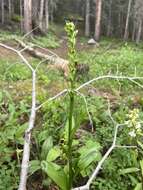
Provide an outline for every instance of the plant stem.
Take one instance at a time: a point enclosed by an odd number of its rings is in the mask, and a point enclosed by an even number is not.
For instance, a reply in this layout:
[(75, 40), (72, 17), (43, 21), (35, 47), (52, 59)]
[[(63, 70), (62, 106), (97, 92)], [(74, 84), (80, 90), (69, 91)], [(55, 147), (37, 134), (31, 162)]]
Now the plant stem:
[(69, 122), (68, 137), (68, 164), (69, 170), (69, 174), (68, 178), (69, 176), (68, 183), (68, 190), (71, 190), (72, 186), (73, 178), (72, 163), (72, 139), (73, 141), (72, 136), (72, 130), (73, 120), (74, 104), (74, 96), (73, 91), (70, 92), (70, 96), (69, 111)]
[(142, 185), (142, 190), (143, 190), (143, 174), (142, 167), (140, 161), (142, 160), (142, 156), (139, 150), (138, 153), (139, 164), (141, 177), (141, 185), (142, 183), (141, 187)]
[(70, 88), (69, 96), (70, 100), (69, 101), (69, 116), (68, 120), (69, 124), (68, 129), (68, 140), (67, 144), (68, 148), (68, 168), (69, 175), (68, 176), (68, 185), (67, 190), (71, 190), (72, 188), (73, 178), (72, 161), (72, 150), (73, 134), (72, 136), (73, 123), (74, 105), (74, 93), (75, 85), (76, 69), (76, 51), (75, 47), (76, 43), (76, 38), (77, 32), (75, 29), (75, 25), (71, 22), (67, 22), (65, 27), (66, 33), (67, 31), (68, 41), (68, 46), (69, 52), (68, 50), (69, 60), (69, 86), (70, 84), (69, 90)]
[(142, 189), (143, 190), (143, 177), (141, 164), (140, 164), (141, 176)]

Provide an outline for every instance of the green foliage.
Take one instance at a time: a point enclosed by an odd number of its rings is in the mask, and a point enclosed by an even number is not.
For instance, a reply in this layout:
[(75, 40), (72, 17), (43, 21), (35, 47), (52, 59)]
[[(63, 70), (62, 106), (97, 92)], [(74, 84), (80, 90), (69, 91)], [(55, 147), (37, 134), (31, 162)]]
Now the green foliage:
[[(140, 109), (140, 116), (142, 119), (142, 110), (143, 106), (142, 95), (142, 91), (135, 85), (131, 85), (131, 81), (122, 81), (104, 80), (90, 86), (81, 93), (85, 93), (89, 111), (93, 121), (94, 132), (91, 134), (91, 127), (85, 105), (82, 97), (76, 96), (75, 100), (74, 113), (72, 117), (72, 158), (73, 184), (77, 186), (87, 179), (94, 169), (101, 157), (111, 145), (114, 131), (113, 126), (108, 113), (107, 97), (110, 99), (112, 115), (117, 122), (124, 123), (127, 119), (127, 114), (135, 108)], [(32, 148), (29, 174), (32, 179), (37, 175), (40, 174), (43, 186), (50, 186), (51, 183), (57, 184), (61, 189), (67, 189), (69, 169), (68, 168), (68, 146), (67, 146), (69, 130), (68, 112), (69, 106), (69, 95), (63, 99), (46, 104), (37, 114), (37, 118), (36, 127), (33, 133), (32, 140)], [(22, 152), (23, 138), (24, 131), (27, 127), (28, 115), (27, 109), (29, 107), (25, 101), (13, 102), (10, 94), (7, 92), (0, 92), (0, 185), (0, 189), (17, 189), (19, 178), (19, 166)], [(90, 67), (90, 79), (99, 75), (114, 74), (119, 74), (131, 76), (137, 75), (142, 76), (142, 64), (143, 54), (141, 48), (130, 43), (126, 44), (120, 41), (106, 39), (101, 42), (100, 48), (82, 52), (77, 55), (74, 51), (74, 55), (69, 57), (74, 67), (77, 60), (81, 63), (88, 63)], [(99, 190), (127, 190), (132, 189), (137, 190), (141, 190), (141, 177), (143, 169), (142, 152), (143, 146), (141, 133), (137, 143), (140, 153), (134, 149), (130, 150), (122, 149), (118, 149), (114, 150), (103, 166), (97, 178), (93, 183), (91, 188)], [(26, 79), (31, 79), (31, 73), (14, 57), (8, 54), (6, 59), (1, 58), (0, 71), (0, 80), (8, 83), (14, 85), (21, 80), (23, 84)], [(38, 85), (44, 86), (46, 93), (40, 92), (37, 103), (41, 103), (49, 98), (51, 91), (54, 95), (62, 87), (61, 80), (56, 72), (47, 71), (44, 64), (38, 71)], [(131, 145), (135, 143), (128, 134), (133, 130), (133, 125), (131, 128), (125, 127), (119, 129), (117, 141), (118, 145)], [(36, 37), (37, 44), (47, 47), (53, 42), (52, 38), (49, 34), (45, 37)], [(1, 34), (0, 39), (11, 39), (11, 33)], [(28, 57), (33, 66), (37, 64), (37, 60), (34, 60)], [(76, 42), (72, 39), (70, 46), (75, 43)], [(87, 39), (81, 39), (83, 44)], [(74, 82), (74, 86), (80, 85)], [(32, 83), (28, 80), (27, 85)], [(56, 89), (59, 83), (60, 88)]]
[(2, 59), (0, 61), (0, 80), (9, 81), (25, 80), (29, 78), (30, 78), (31, 74), (29, 70), (23, 65), (20, 61), (15, 62), (15, 60), (10, 60), (10, 58)]
[(52, 49), (59, 47), (59, 42), (55, 35), (51, 33), (49, 33), (44, 36), (35, 36), (32, 41), (33, 43), (44, 48), (54, 48)]
[[(71, 73), (70, 82), (70, 87), (71, 91), (68, 98), (66, 100), (66, 104), (70, 103), (69, 108), (68, 114), (68, 118), (66, 124), (64, 128), (59, 130), (59, 137), (56, 132), (56, 137), (55, 141), (50, 135), (48, 138), (48, 134), (51, 135), (51, 131), (49, 134), (49, 127), (44, 129), (41, 133), (38, 134), (38, 138), (36, 138), (36, 142), (41, 152), (40, 158), (41, 162), (41, 167), (42, 171), (46, 173), (61, 189), (71, 189), (72, 185), (76, 181), (79, 176), (85, 177), (91, 173), (93, 169), (95, 163), (101, 158), (100, 149), (100, 144), (93, 140), (86, 140), (88, 141), (80, 140), (75, 140), (75, 133), (77, 132), (78, 128), (75, 121), (74, 116), (74, 91), (75, 69), (75, 61), (76, 57), (75, 44), (75, 38), (77, 33), (73, 24), (71, 23), (67, 23), (66, 30), (68, 34), (69, 41), (69, 45), (70, 75)], [(31, 166), (32, 170), (31, 171), (32, 173), (40, 169), (38, 161), (34, 160)], [(51, 109), (55, 108), (56, 112), (53, 113), (54, 117), (54, 122), (58, 120), (59, 122), (60, 117), (56, 118), (55, 117), (59, 116), (60, 112), (57, 112), (57, 105), (54, 108), (54, 103), (50, 104)], [(46, 116), (48, 113), (46, 110), (49, 105), (45, 106), (43, 110), (46, 111)], [(55, 123), (54, 127), (53, 132), (55, 132), (55, 128), (58, 123)], [(50, 116), (49, 120), (51, 121), (52, 117)], [(74, 153), (73, 150), (77, 150)]]
[(142, 184), (140, 183), (138, 183), (135, 188), (134, 190), (142, 190)]
[(68, 182), (67, 177), (63, 169), (62, 169), (58, 167), (55, 166), (57, 165), (47, 162), (44, 161), (40, 164), (43, 166), (41, 166), (42, 168), (45, 172), (61, 189), (62, 190), (67, 190), (68, 185), (67, 184)]
[(42, 146), (41, 153), (41, 159), (46, 159), (47, 155), (53, 146), (53, 141), (52, 137), (49, 136), (44, 142)]
[[(77, 168), (78, 166), (79, 171), (83, 177), (89, 176), (93, 169), (93, 166), (92, 164), (95, 163), (101, 159), (101, 155), (99, 151), (100, 149), (101, 148), (99, 143), (95, 142), (91, 141), (93, 140), (87, 140), (89, 141), (85, 142), (85, 146), (81, 147), (78, 151), (80, 155), (78, 159)], [(92, 167), (88, 167), (91, 166), (92, 166)]]
[[(19, 178), (17, 170), (18, 170), (17, 164), (14, 160), (13, 162), (9, 162), (6, 164), (2, 164), (0, 167), (0, 190), (6, 190), (4, 189), (11, 190), (16, 190), (18, 186)], [(7, 155), (8, 157), (8, 152)]]
[(14, 39), (21, 38), (21, 35), (19, 31), (14, 32), (14, 33), (9, 31), (1, 30), (0, 31), (0, 42), (9, 41), (16, 40)]
[(16, 14), (12, 15), (12, 19), (11, 17), (12, 21), (18, 22), (21, 22), (21, 18), (22, 20), (21, 16), (17, 15), (19, 14)]
[[(90, 66), (90, 74), (89, 72), (90, 78), (91, 78), (102, 75), (106, 75), (110, 73), (112, 75), (116, 75), (116, 74), (120, 75), (137, 76), (142, 76), (142, 71), (143, 61), (142, 63), (143, 55), (142, 50), (138, 47), (132, 44), (126, 44), (122, 42), (117, 40), (114, 42), (109, 41), (105, 40), (106, 41), (101, 41), (101, 44), (99, 48), (96, 48), (90, 51), (84, 51), (78, 54), (78, 61), (82, 63), (89, 64)], [(117, 90), (120, 88), (124, 94), (128, 95), (128, 92), (133, 92), (137, 89), (140, 90), (135, 86), (137, 85), (131, 85), (131, 82), (127, 81), (120, 81), (106, 80), (102, 80), (98, 82), (96, 82), (96, 87), (101, 88), (106, 86), (106, 90), (112, 90), (114, 94), (115, 89)]]
[(27, 122), (28, 121), (23, 118), (27, 116), (27, 106), (26, 102), (22, 101), (18, 104), (15, 104), (12, 100), (11, 96), (10, 95), (7, 91), (1, 91), (0, 94), (0, 189), (4, 190), (5, 189), (12, 190), (17, 189), (19, 180), (19, 169), (21, 153), (22, 152), (23, 138), (24, 132), (27, 127)]

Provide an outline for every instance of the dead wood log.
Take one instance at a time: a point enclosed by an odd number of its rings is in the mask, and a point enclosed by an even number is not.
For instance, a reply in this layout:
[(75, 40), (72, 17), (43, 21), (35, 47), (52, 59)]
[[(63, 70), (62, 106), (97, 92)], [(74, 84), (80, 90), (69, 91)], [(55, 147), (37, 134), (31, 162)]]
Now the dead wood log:
[(63, 72), (65, 74), (63, 75), (67, 77), (69, 72), (68, 63), (70, 63), (66, 60), (61, 58), (57, 55), (56, 54), (50, 55), (43, 53), (33, 47), (26, 45), (23, 41), (19, 40), (15, 40), (20, 44), (20, 46), (23, 48), (27, 51), (33, 56), (39, 59), (44, 59), (48, 61), (49, 61), (50, 65), (48, 65), (52, 68), (55, 68)]
[[(49, 51), (51, 55), (46, 54), (36, 49), (36, 45), (34, 49), (34, 43), (32, 47), (26, 44), (22, 41), (20, 40), (16, 40), (20, 45), (23, 49), (24, 50), (26, 51), (34, 57), (39, 58), (37, 59), (42, 59), (47, 60), (48, 63), (49, 61), (48, 68), (56, 69), (60, 71), (62, 71), (62, 72), (66, 78), (68, 77), (69, 73), (69, 61), (64, 59), (63, 59), (57, 55), (50, 51)], [(84, 76), (88, 76), (89, 68), (90, 67), (86, 64), (80, 64), (78, 63), (76, 67), (77, 73), (76, 73), (78, 77), (76, 78), (79, 80), (81, 75)]]

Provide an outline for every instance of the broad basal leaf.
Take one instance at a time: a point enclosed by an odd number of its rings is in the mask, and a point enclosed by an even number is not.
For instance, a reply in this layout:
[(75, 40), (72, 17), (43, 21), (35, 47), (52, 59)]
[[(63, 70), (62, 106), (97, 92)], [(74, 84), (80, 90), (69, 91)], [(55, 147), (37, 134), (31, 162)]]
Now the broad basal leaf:
[(52, 148), (49, 152), (47, 156), (47, 159), (45, 159), (49, 162), (56, 160), (59, 156), (60, 156), (61, 152), (60, 148), (57, 146), (56, 146)]
[(41, 166), (42, 168), (49, 177), (63, 190), (67, 190), (67, 178), (66, 174), (65, 174), (63, 169), (61, 168), (55, 167), (55, 164), (54, 164), (50, 162), (42, 161)]
[(41, 162), (38, 160), (33, 160), (29, 162), (29, 174), (31, 175), (37, 171), (41, 169)]
[(142, 190), (142, 184), (140, 183), (138, 183), (135, 188), (134, 190)]
[(45, 139), (45, 142), (43, 144), (41, 154), (41, 158), (44, 160), (46, 160), (47, 155), (50, 150), (53, 146), (53, 139), (50, 135), (46, 141)]
[(80, 148), (79, 152), (80, 154), (80, 155), (78, 163), (78, 168), (79, 166), (80, 170), (84, 170), (86, 168), (93, 162), (95, 163), (95, 162), (100, 160), (101, 156), (101, 155), (99, 151), (100, 148), (100, 144), (98, 142), (94, 142), (90, 140), (89, 140), (84, 147)]

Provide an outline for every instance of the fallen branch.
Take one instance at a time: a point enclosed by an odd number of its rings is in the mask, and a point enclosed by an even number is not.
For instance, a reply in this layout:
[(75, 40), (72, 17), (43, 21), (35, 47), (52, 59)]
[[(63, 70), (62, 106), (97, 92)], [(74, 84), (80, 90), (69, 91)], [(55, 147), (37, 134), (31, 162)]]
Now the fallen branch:
[(23, 154), (21, 167), (20, 180), (19, 186), (18, 190), (26, 190), (27, 179), (28, 175), (29, 162), (30, 154), (30, 150), (31, 136), (31, 132), (34, 127), (35, 120), (36, 114), (36, 72), (32, 66), (31, 66), (27, 60), (21, 53), (21, 52), (13, 48), (8, 46), (1, 43), (0, 42), (0, 46), (4, 48), (14, 52), (15, 53), (21, 58), (24, 63), (32, 72), (32, 102), (31, 111), (30, 115), (28, 128), (27, 128), (25, 132), (24, 143)]
[(21, 58), (25, 65), (27, 65), (30, 70), (33, 71), (34, 71), (34, 70), (27, 60), (21, 53), (21, 52), (11, 47), (4, 44), (0, 43), (0, 46), (4, 48), (14, 52), (15, 53)]
[(23, 155), (21, 167), (20, 182), (18, 190), (26, 190), (27, 179), (28, 175), (29, 162), (30, 154), (31, 135), (32, 130), (34, 127), (35, 120), (36, 114), (36, 108), (35, 110), (36, 106), (36, 75), (35, 71), (33, 71), (32, 76), (32, 103), (31, 112), (30, 116), (28, 129), (25, 132), (25, 138), (24, 142)]
[[(93, 79), (83, 84), (77, 88), (75, 90), (76, 93), (78, 94), (81, 89), (85, 88), (85, 87), (90, 85), (92, 83), (99, 80), (107, 79), (122, 80), (129, 80), (130, 82), (135, 84), (135, 85), (143, 88), (143, 86), (139, 83), (134, 80), (143, 80), (143, 77), (138, 77), (122, 76), (106, 75), (105, 76), (101, 76)], [(65, 94), (68, 90), (66, 89), (56, 95), (55, 96), (56, 98)], [(51, 98), (49, 99), (42, 104), (35, 109), (37, 110), (41, 108), (41, 107), (50, 101), (51, 101)]]
[(135, 77), (125, 76), (121, 76), (107, 75), (103, 75), (105, 76), (101, 76), (94, 78), (91, 80), (85, 83), (78, 87), (75, 91), (78, 91), (94, 82), (100, 80), (107, 79), (122, 80), (127, 80), (131, 81), (131, 82), (136, 84), (136, 85), (140, 87), (143, 86), (134, 80), (143, 80), (143, 77)]

